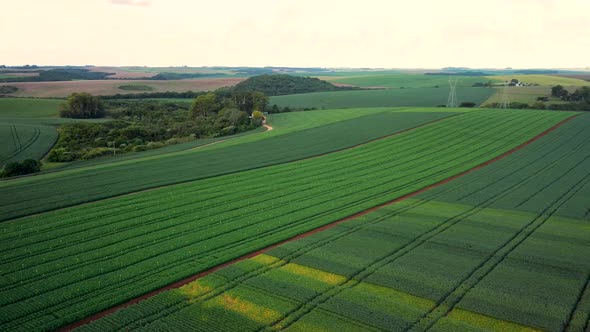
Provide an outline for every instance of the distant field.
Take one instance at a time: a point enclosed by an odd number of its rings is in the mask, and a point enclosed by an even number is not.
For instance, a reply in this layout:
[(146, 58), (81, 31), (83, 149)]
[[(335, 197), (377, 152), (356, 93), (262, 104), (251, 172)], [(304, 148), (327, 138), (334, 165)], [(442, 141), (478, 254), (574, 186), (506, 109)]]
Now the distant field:
[(579, 80), (589, 81), (590, 83), (590, 73), (588, 74), (584, 74), (566, 75), (565, 74), (555, 75), (556, 76), (568, 78)]
[(37, 76), (40, 74), (36, 73), (23, 72), (15, 73), (4, 73), (0, 72), (0, 79), (11, 78), (30, 77)]
[(234, 72), (227, 70), (217, 70), (206, 68), (165, 67), (115, 67), (101, 66), (87, 68), (92, 71), (113, 73), (115, 74), (108, 77), (120, 79), (131, 78), (135, 79), (152, 77), (160, 73), (186, 73), (184, 74), (193, 73), (205, 74), (222, 73), (230, 75), (236, 74)]
[[(449, 88), (424, 88), (377, 90), (346, 91), (314, 93), (273, 97), (270, 98), (270, 104), (276, 104), (282, 107), (289, 106), (289, 107), (306, 108), (316, 107), (319, 108), (347, 108), (370, 107), (402, 107), (406, 106), (429, 107), (434, 107), (440, 105), (446, 105), (449, 92)], [(490, 88), (478, 88), (464, 87), (457, 89), (458, 98), (460, 102), (473, 102), (479, 105), (486, 100), (496, 91)]]
[(0, 98), (0, 119), (5, 118), (28, 118), (51, 117), (57, 117), (58, 113), (58, 108), (61, 103), (63, 103), (63, 100), (49, 99), (38, 99), (16, 98)]
[(544, 86), (553, 86), (557, 85), (570, 86), (590, 86), (590, 82), (580, 79), (565, 77), (546, 75), (506, 75), (502, 76), (489, 76), (486, 78), (493, 79), (504, 81), (508, 81), (512, 79), (517, 79), (522, 82), (526, 83), (537, 84)]
[(143, 85), (151, 87), (154, 92), (164, 92), (168, 91), (175, 92), (198, 91), (205, 91), (214, 90), (221, 87), (232, 86), (244, 80), (243, 78), (204, 78), (200, 79), (175, 80), (163, 81), (141, 80), (98, 80), (76, 81), (52, 82), (33, 82), (13, 83), (9, 84), (20, 88), (14, 95), (20, 97), (65, 97), (75, 92), (87, 92), (96, 95), (107, 95), (131, 93), (136, 93), (136, 91), (126, 91), (118, 88), (122, 85)]
[[(3, 330), (55, 329), (65, 324), (234, 258), (385, 202), (467, 170), (524, 142), (572, 114), (564, 112), (482, 111), (462, 114), (356, 148), (316, 158), (196, 181), (137, 194), (33, 216), (0, 225), (2, 237), (3, 273), (0, 323)], [(282, 307), (281, 302), (265, 302), (286, 316), (272, 324), (287, 327), (292, 318), (302, 317), (325, 297), (323, 289), (311, 281), (288, 292), (296, 297), (323, 295), (300, 310), (297, 303)], [(226, 293), (226, 306), (215, 317), (201, 320), (204, 324), (218, 322), (217, 330), (253, 329), (251, 323), (233, 321), (231, 308), (248, 310), (255, 307), (235, 301), (234, 293)], [(370, 262), (382, 256), (377, 249), (388, 251), (398, 241), (376, 232), (368, 232), (376, 238), (364, 237), (359, 242), (374, 246), (357, 258), (348, 254), (347, 264)], [(369, 133), (391, 115), (390, 129), (402, 130), (409, 124), (401, 120), (401, 112), (380, 113)], [(288, 291), (280, 276), (254, 286), (258, 288), (278, 280), (280, 285), (269, 293), (278, 295)], [(428, 218), (422, 223), (405, 223), (406, 227), (426, 227), (441, 220)], [(340, 289), (345, 280), (328, 277), (321, 280)], [(258, 325), (274, 320), (276, 316), (256, 315)], [(363, 269), (352, 269), (365, 275), (382, 265), (372, 264)], [(337, 257), (356, 247), (343, 245), (341, 250), (329, 251)], [(422, 113), (405, 113), (408, 120)], [(298, 270), (302, 276), (310, 270)], [(126, 318), (122, 324), (135, 322)], [(351, 122), (348, 132), (355, 128)], [(334, 141), (325, 136), (326, 143)], [(401, 237), (410, 241), (415, 237)], [(429, 258), (430, 263), (440, 262)], [(488, 241), (499, 241), (492, 237)]]
[[(366, 75), (366, 73), (362, 76), (336, 77), (325, 76), (327, 77), (319, 77), (334, 83), (341, 83), (364, 87), (411, 88), (432, 88), (437, 86), (443, 88), (448, 87), (448, 83), (449, 77), (445, 76), (431, 75), (392, 74), (380, 75)], [(464, 87), (470, 87), (475, 83), (480, 82), (485, 83), (491, 79), (484, 77), (460, 76), (455, 76), (452, 78), (458, 80), (457, 86)]]
[(494, 88), (495, 92), (492, 96), (483, 103), (483, 105), (494, 103), (502, 103), (502, 96), (505, 90), (510, 102), (517, 102), (530, 104), (536, 102), (536, 97), (549, 97), (551, 94), (551, 88), (547, 86), (531, 86), (529, 87), (509, 87), (505, 89), (503, 88)]

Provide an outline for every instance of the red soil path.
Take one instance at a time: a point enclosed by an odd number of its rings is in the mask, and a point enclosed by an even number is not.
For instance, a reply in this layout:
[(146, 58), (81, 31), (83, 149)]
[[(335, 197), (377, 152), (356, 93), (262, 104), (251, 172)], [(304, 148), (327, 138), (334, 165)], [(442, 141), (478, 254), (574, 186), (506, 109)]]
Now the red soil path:
[(517, 151), (522, 149), (550, 133), (562, 125), (570, 121), (578, 115), (575, 115), (560, 122), (522, 144), (492, 159), (463, 172), (436, 183), (423, 188), (390, 201), (352, 215), (290, 238), (256, 251), (237, 258), (192, 276), (168, 285), (164, 287), (150, 292), (129, 301), (103, 311), (59, 329), (58, 331), (70, 331), (76, 328), (106, 316), (119, 310), (140, 302), (165, 291), (179, 288), (185, 285), (235, 263), (257, 256), (286, 243), (307, 237), (314, 234), (331, 228), (343, 223), (360, 217), (385, 207), (413, 197), (434, 188), (450, 182), (458, 178), (473, 172), (489, 165), (512, 154)]

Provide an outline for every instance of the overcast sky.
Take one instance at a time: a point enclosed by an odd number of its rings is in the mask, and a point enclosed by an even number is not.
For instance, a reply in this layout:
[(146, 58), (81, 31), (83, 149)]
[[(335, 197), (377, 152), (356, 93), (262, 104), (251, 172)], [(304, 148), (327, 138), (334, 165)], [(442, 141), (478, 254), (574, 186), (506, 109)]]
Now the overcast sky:
[(590, 65), (590, 0), (292, 0), (0, 0), (0, 64), (83, 65), (211, 66), (215, 65), (244, 66), (383, 67), (390, 68), (438, 68), (447, 66), (537, 68), (545, 67), (584, 68)]

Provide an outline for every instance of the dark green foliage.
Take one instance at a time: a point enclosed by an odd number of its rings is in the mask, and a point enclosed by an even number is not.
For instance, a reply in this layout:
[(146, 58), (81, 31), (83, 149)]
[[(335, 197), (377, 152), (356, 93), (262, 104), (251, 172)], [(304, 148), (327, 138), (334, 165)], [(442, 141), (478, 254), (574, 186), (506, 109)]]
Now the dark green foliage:
[(461, 105), (460, 103), (459, 107), (472, 108), (476, 106), (477, 104), (473, 102), (461, 102)]
[(275, 75), (262, 75), (252, 77), (240, 83), (233, 87), (233, 90), (237, 92), (245, 92), (254, 91), (261, 92), (269, 96), (274, 96), (295, 94), (315, 92), (321, 92), (347, 90), (358, 90), (358, 88), (338, 87), (328, 82), (315, 78), (294, 76), (283, 74), (277, 74)]
[(101, 96), (101, 98), (106, 100), (119, 99), (139, 99), (158, 98), (162, 98), (179, 99), (186, 98), (188, 102), (192, 101), (190, 99), (194, 98), (207, 93), (208, 92), (198, 92), (189, 91), (185, 92), (153, 92), (147, 93), (125, 94), (117, 94), (113, 95)]
[[(539, 108), (542, 103), (541, 104), (535, 103), (531, 105), (527, 104), (528, 103), (516, 102), (511, 102), (508, 107), (510, 109), (545, 109), (543, 108)], [(482, 107), (487, 108), (502, 108), (502, 104), (495, 102), (493, 103), (487, 104), (482, 106)]]
[(547, 108), (552, 110), (571, 111), (590, 111), (590, 104), (586, 103), (566, 103), (564, 104), (552, 104), (547, 107)]
[(166, 72), (164, 73), (160, 73), (154, 76), (146, 79), (153, 80), (172, 80), (189, 79), (209, 77), (220, 77), (227, 76), (227, 74), (221, 73), (203, 74), (205, 73), (172, 73)]
[(149, 86), (145, 85), (135, 84), (126, 84), (128, 85), (123, 85), (119, 86), (119, 89), (123, 90), (136, 91), (149, 91), (153, 90), (153, 88)]
[(22, 175), (30, 174), (39, 172), (42, 164), (38, 161), (33, 159), (27, 159), (20, 162), (11, 162), (6, 164), (3, 169), (0, 173), (0, 177), (8, 177)]
[(265, 111), (269, 102), (269, 98), (263, 93), (256, 91), (233, 91), (232, 96), (233, 102), (239, 110), (248, 114), (251, 114), (255, 111)]
[(80, 68), (57, 68), (59, 69), (40, 70), (38, 76), (11, 78), (0, 78), (0, 82), (34, 82), (57, 81), (88, 80), (103, 80), (114, 73), (96, 72)]
[(574, 102), (590, 104), (590, 87), (586, 86), (578, 89), (576, 89), (574, 93), (570, 94), (569, 99), (570, 101)]
[(190, 110), (192, 118), (199, 117), (204, 117), (209, 116), (220, 111), (223, 107), (222, 102), (216, 93), (210, 92), (209, 93), (195, 97), (191, 105)]
[(40, 67), (36, 65), (27, 65), (29, 64), (22, 66), (7, 66), (3, 65), (3, 68), (18, 69), (36, 69)]
[(62, 105), (59, 113), (61, 118), (72, 118), (83, 119), (100, 118), (104, 117), (106, 113), (105, 112), (104, 105), (99, 97), (93, 96), (87, 93), (74, 93), (68, 97), (67, 101)]
[(558, 85), (551, 88), (551, 96), (560, 98), (564, 101), (569, 101), (569, 103), (555, 104), (551, 104), (548, 109), (559, 110), (584, 111), (590, 111), (590, 87), (584, 87), (577, 89), (572, 93), (571, 93), (562, 86)]
[[(117, 154), (149, 150), (172, 144), (176, 144), (178, 139), (187, 140), (198, 138), (209, 138), (230, 135), (256, 128), (260, 123), (251, 122), (246, 113), (237, 111), (233, 112), (205, 113), (205, 115), (190, 117), (187, 105), (183, 103), (174, 103), (154, 101), (131, 102), (127, 101), (112, 101), (107, 104), (110, 116), (116, 120), (99, 123), (71, 123), (63, 125), (60, 129), (60, 137), (57, 143), (48, 156), (48, 160), (54, 162), (68, 162), (78, 160), (86, 160), (110, 154)], [(207, 96), (203, 94), (200, 98)]]
[(557, 85), (551, 88), (551, 95), (555, 97), (559, 98), (563, 100), (567, 100), (569, 96), (569, 91), (565, 89), (562, 85)]
[(0, 87), (0, 95), (3, 94), (9, 94), (14, 93), (18, 91), (18, 88), (14, 86), (3, 85), (1, 86)]

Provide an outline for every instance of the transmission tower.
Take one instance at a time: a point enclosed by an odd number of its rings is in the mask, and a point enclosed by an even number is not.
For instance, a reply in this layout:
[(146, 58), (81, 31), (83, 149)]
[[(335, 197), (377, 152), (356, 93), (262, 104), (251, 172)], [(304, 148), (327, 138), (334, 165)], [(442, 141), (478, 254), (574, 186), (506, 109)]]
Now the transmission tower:
[(510, 102), (507, 89), (508, 89), (508, 84), (505, 84), (503, 90), (500, 107), (502, 109), (510, 109)]
[(457, 79), (449, 78), (449, 80), (450, 90), (446, 107), (449, 108), (453, 108), (458, 107), (458, 103), (457, 99), (456, 88), (458, 80)]

